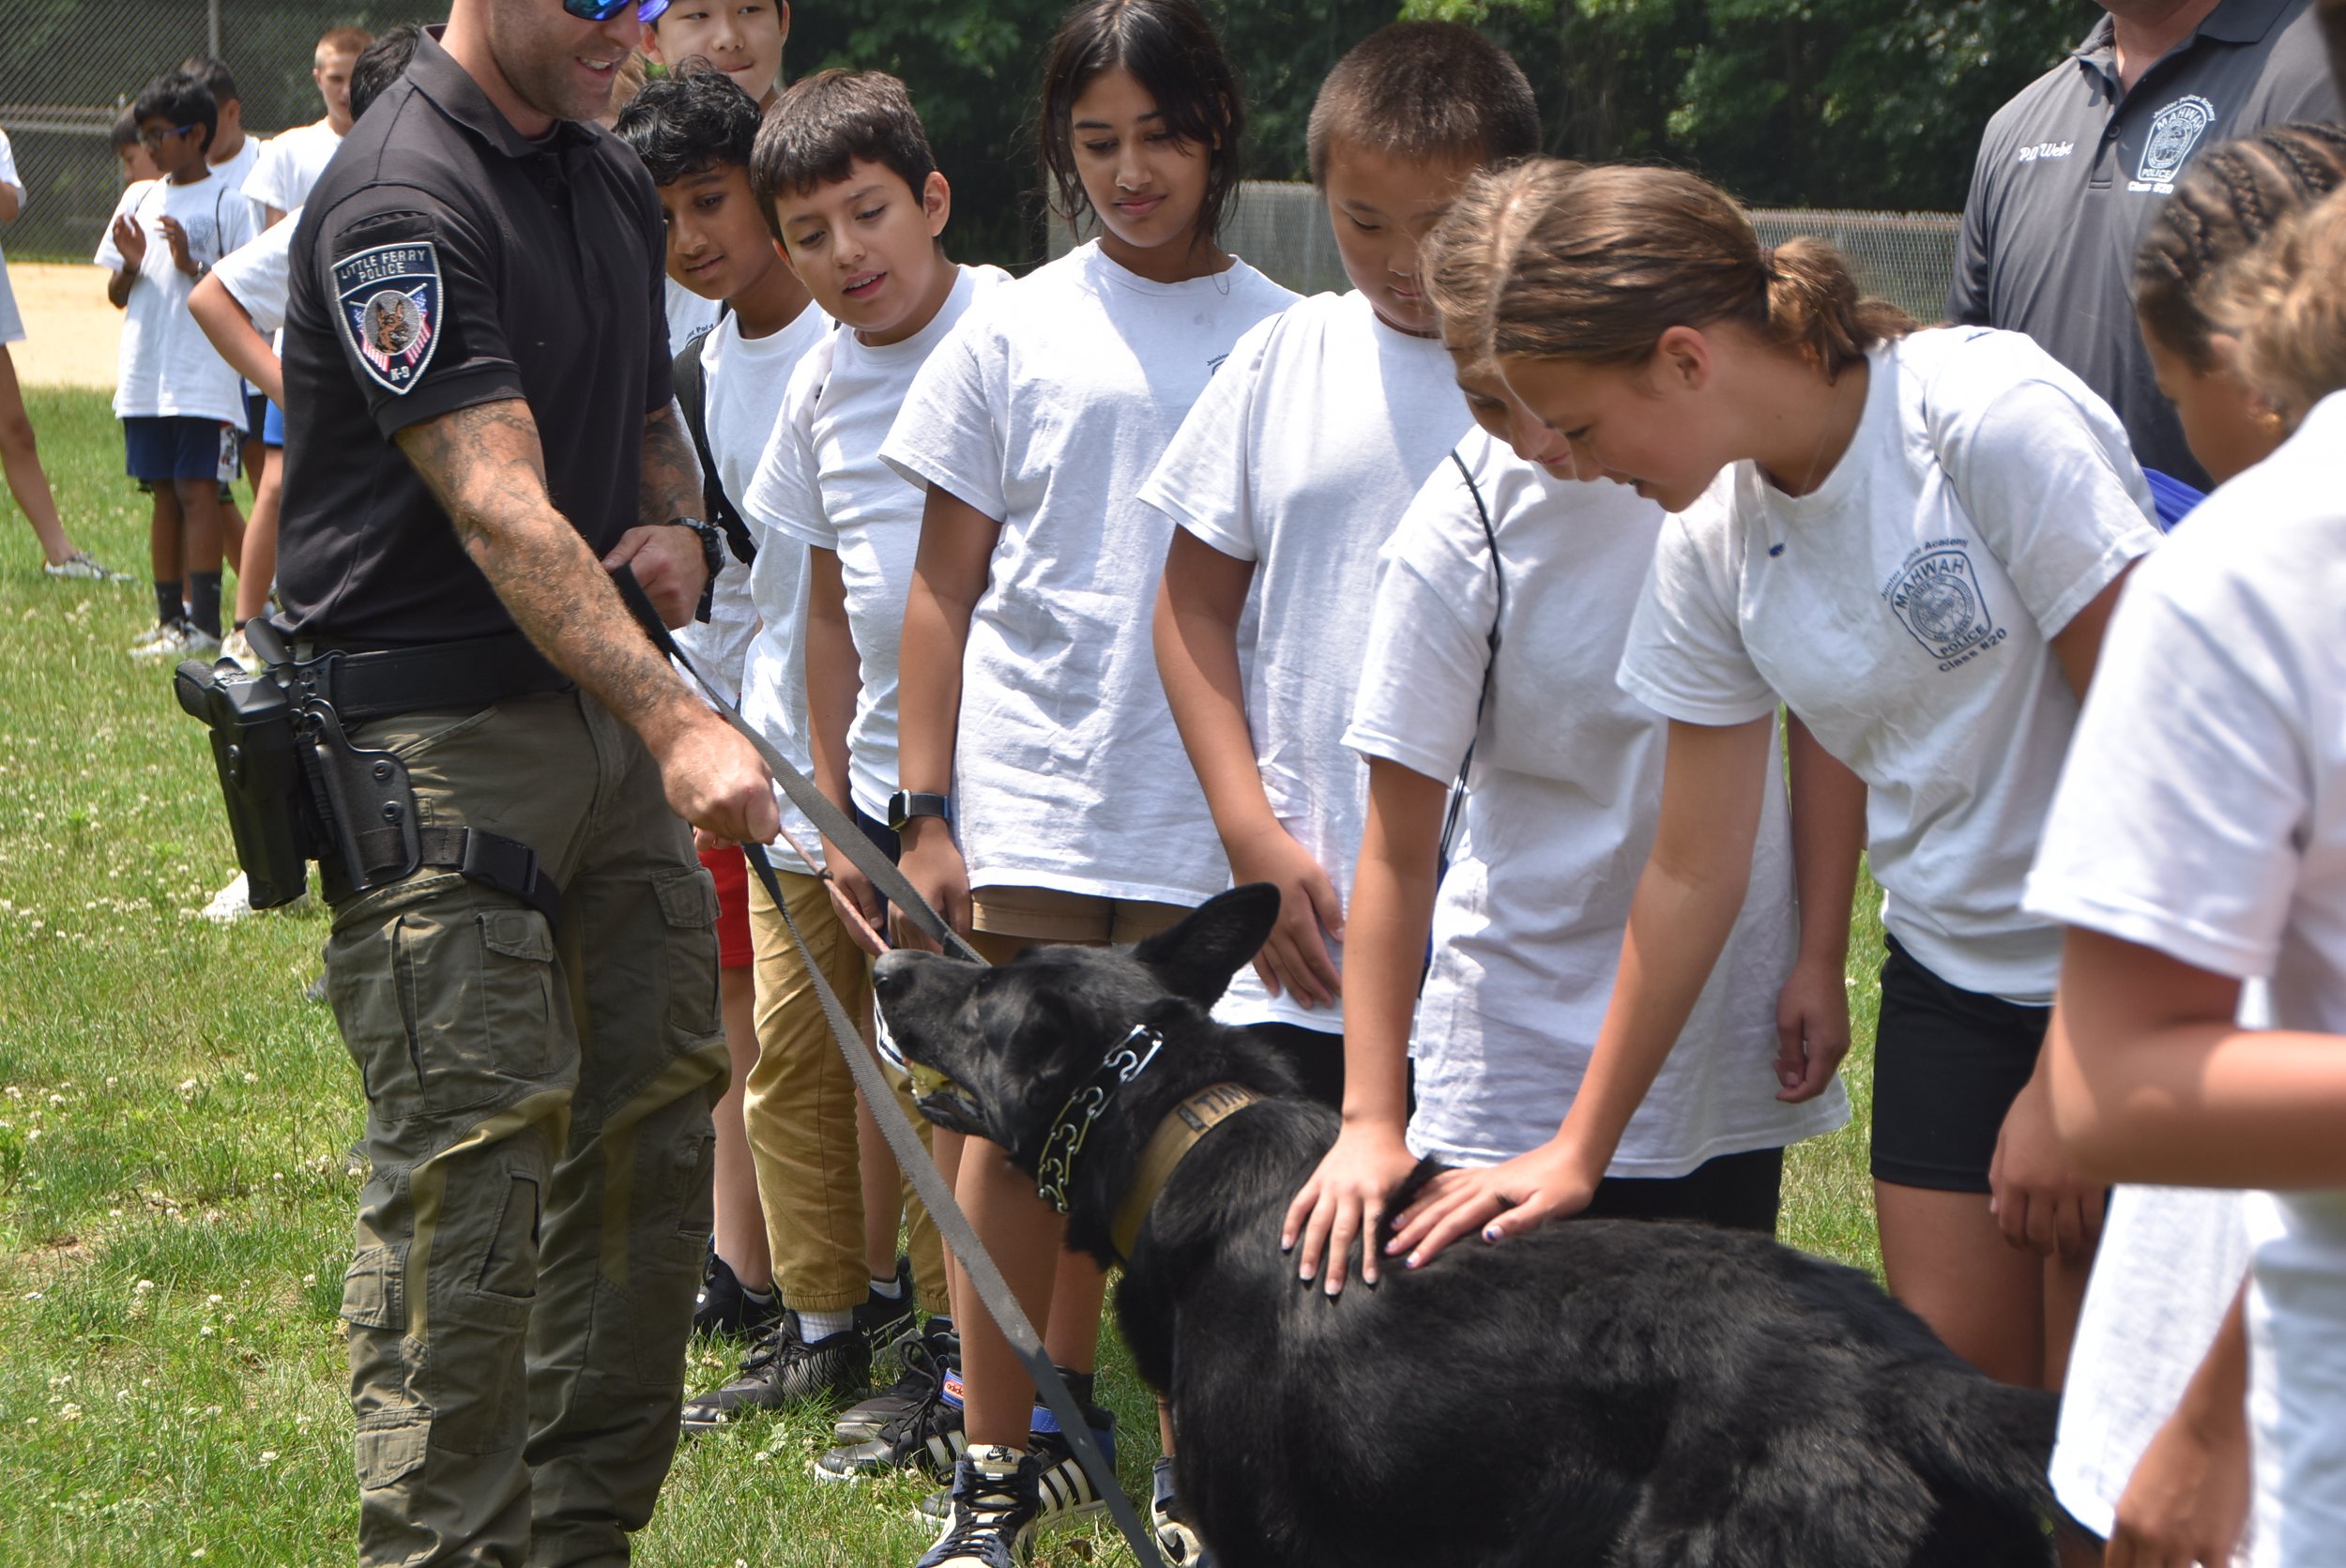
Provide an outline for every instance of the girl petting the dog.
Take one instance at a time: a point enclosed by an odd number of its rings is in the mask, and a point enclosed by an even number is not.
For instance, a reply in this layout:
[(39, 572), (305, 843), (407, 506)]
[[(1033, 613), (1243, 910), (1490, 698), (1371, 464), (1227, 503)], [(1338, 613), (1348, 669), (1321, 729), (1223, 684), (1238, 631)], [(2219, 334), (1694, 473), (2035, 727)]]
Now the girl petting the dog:
[(2157, 538), (2149, 489), (2110, 407), (2024, 336), (1973, 327), (1918, 331), (1893, 307), (1863, 300), (1838, 254), (1815, 240), (1763, 248), (1740, 207), (1714, 186), (1675, 171), (1619, 167), (1578, 170), (1529, 219), (1494, 301), (1492, 339), (1508, 387), (1568, 444), (1577, 466), (1628, 483), (1671, 510), (1627, 639), (1619, 683), (1670, 722), (1659, 823), (1630, 907), (1615, 988), (1581, 1086), (1551, 1140), (1513, 1161), (1437, 1178), (1401, 1217), (1391, 1250), (1419, 1264), (1470, 1231), (1492, 1241), (1587, 1206), (1718, 962), (1746, 892), (1779, 703), (1867, 785), (1866, 843), (1886, 903), (1872, 1149), (1882, 1256), (1890, 1288), (1972, 1363), (2008, 1382), (2057, 1386), (2099, 1218), (2100, 1190), (2068, 1168), (2054, 1139), (2038, 1059), (2059, 959), (2058, 928), (2020, 908), (2020, 888), (2123, 576)]
[[(1296, 297), (1217, 246), (1216, 228), (1235, 190), (1242, 115), (1235, 76), (1196, 0), (1084, 0), (1062, 21), (1047, 53), (1037, 139), (1062, 213), (1079, 226), (1096, 220), (1098, 237), (978, 303), (923, 366), (882, 449), (883, 459), (927, 493), (901, 648), (898, 827), (906, 875), (995, 963), (1039, 942), (1128, 943), (1160, 930), (1227, 885), (1226, 866), (1202, 791), (1184, 754), (1150, 654), (1150, 611), (1173, 525), (1136, 498), (1190, 407), (1242, 335)], [(957, 1276), (966, 1455), (956, 1468), (940, 1534), (922, 1568), (1024, 1561), (1034, 1530), (1101, 1505), (1012, 1348)], [(1063, 1223), (995, 1146), (968, 1139), (956, 1190), (974, 1225), (1080, 1398), (1088, 1398), (1104, 1284), (1097, 1265), (1062, 1248)]]
[[(1512, 234), (1577, 167), (1542, 159), (1470, 178), (1420, 249), (1420, 270), (1459, 386), (1479, 426), (1424, 485), (1382, 552), (1362, 682), (1345, 742), (1368, 759), (1369, 804), (1351, 914), (1343, 1131), (1284, 1222), (1300, 1274), (1339, 1293), (1358, 1239), (1375, 1236), (1387, 1201), (1423, 1155), (1449, 1165), (1491, 1165), (1544, 1142), (1569, 1104), (1606, 1007), (1636, 875), (1660, 810), (1665, 723), (1612, 682), (1664, 512), (1625, 487), (1577, 476), (1568, 445), (1509, 392), (1488, 353), (1488, 303)], [(1843, 970), (1863, 790), (1801, 735), (1792, 754), (1803, 806), (1838, 811), (1841, 830), (1812, 834), (1801, 901), (1830, 915), (1795, 925), (1794, 839), (1775, 746), (1751, 758), (1752, 784), (1766, 796), (1748, 857), (1750, 875), (1718, 966), (1660, 1072), (1660, 1087), (1626, 1127), (1590, 1210), (1617, 1217), (1693, 1219), (1775, 1234), (1784, 1145), (1846, 1122), (1848, 1102), (1834, 1072), (1849, 1038)], [(1445, 846), (1445, 801), (1464, 765), (1459, 844)], [(1375, 1244), (1361, 1257), (1363, 1280), (1378, 1278)], [(1430, 931), (1433, 959), (1411, 1017)]]
[[(2224, 271), (2202, 299), (2287, 439), (2273, 454), (2222, 485), (2139, 576), (2110, 627), (2109, 670), (2087, 704), (2027, 891), (2028, 908), (2068, 926), (2048, 1058), (2052, 1106), (2064, 1143), (2089, 1171), (2111, 1180), (2242, 1188), (2250, 1246), (2247, 1419), (2253, 1431), (2253, 1561), (2280, 1568), (2336, 1563), (2346, 1530), (2346, 1145), (2337, 1134), (2346, 1117), (2346, 649), (2338, 633), (2346, 589), (2346, 511), (2337, 480), (2346, 427), (2346, 192), (2336, 192), (2294, 217)], [(2234, 1027), (2243, 981), (2269, 977), (2272, 1029)], [(2156, 1560), (2219, 1562), (2225, 1542), (2192, 1539)]]

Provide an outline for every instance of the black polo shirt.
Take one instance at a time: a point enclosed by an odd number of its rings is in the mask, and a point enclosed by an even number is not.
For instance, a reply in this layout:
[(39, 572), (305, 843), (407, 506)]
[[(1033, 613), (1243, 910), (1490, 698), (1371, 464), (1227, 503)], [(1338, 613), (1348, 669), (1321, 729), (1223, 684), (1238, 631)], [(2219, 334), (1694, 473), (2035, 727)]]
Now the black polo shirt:
[(519, 136), (451, 55), (429, 37), (419, 43), (408, 71), (348, 133), (306, 203), (292, 242), (283, 357), (287, 432), (278, 581), (293, 632), (366, 646), (404, 646), (509, 632), (514, 624), (458, 540), (450, 522), (391, 437), (402, 429), (469, 406), (515, 398), (526, 400), (539, 429), (551, 499), (600, 556), (638, 521), (644, 419), (671, 399), (663, 281), (664, 236), (655, 189), (634, 154), (595, 124), (561, 123), (538, 142)]
[(2134, 256), (2155, 215), (2192, 158), (2271, 124), (2340, 117), (2310, 0), (2222, 0), (2191, 36), (2140, 74), (2132, 89), (2121, 95), (2110, 18), (2105, 14), (2072, 55), (2016, 96), (1992, 117), (1983, 138), (1965, 209), (1949, 311), (1951, 320), (2025, 331), (2114, 406), (2142, 464), (2205, 488), (2209, 478), (2189, 453), (2171, 406), (2159, 395), (2130, 303)]

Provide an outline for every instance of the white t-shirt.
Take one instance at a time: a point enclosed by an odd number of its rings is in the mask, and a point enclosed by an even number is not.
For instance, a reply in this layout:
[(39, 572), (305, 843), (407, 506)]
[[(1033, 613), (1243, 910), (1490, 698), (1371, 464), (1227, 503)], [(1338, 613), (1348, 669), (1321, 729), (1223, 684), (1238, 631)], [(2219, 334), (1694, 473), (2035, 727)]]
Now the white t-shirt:
[(695, 338), (714, 327), (723, 312), (723, 302), (707, 298), (682, 286), (672, 278), (663, 278), (670, 355), (678, 354)]
[[(257, 165), (267, 145), (265, 139), (247, 133), (236, 154), (226, 161), (211, 166), (211, 175), (225, 181), (228, 189), (242, 192), (246, 182)], [(260, 209), (255, 206), (251, 212), (254, 232), (258, 232), (262, 220)]]
[(2150, 494), (2115, 414), (2071, 373), (2021, 334), (1960, 327), (1921, 331), (1872, 349), (1865, 409), (1849, 450), (1810, 495), (1785, 495), (1749, 461), (1730, 465), (1697, 502), (1665, 527), (1619, 676), (1626, 691), (1681, 722), (1728, 725), (1765, 716), (1780, 699), (1867, 785), (1871, 871), (1885, 891), (1883, 922), (1923, 966), (1954, 985), (2030, 1004), (2049, 1001), (2059, 963), (2059, 930), (2020, 911), (2020, 891), (2078, 708), (2048, 640), (2158, 538)]
[(1134, 275), (1089, 243), (990, 296), (968, 313), (924, 363), (883, 449), (882, 458), (917, 484), (939, 486), (1003, 525), (967, 634), (955, 754), (955, 830), (973, 887), (1032, 886), (1113, 898), (1194, 905), (1225, 889), (1228, 873), (1203, 796), (1177, 734), (1154, 664), (1150, 619), (1172, 525), (1137, 495), (1196, 398), (1244, 332), (1297, 297), (1240, 260), (1217, 275), (1165, 284)]
[[(291, 129), (267, 141), (242, 184), (243, 191), (257, 208), (274, 207), (288, 215), (301, 206), (341, 144), (342, 137), (325, 118)], [(260, 212), (259, 221), (266, 222), (266, 212)]]
[(964, 267), (936, 316), (922, 330), (894, 344), (862, 344), (849, 327), (838, 326), (799, 363), (754, 486), (756, 512), (800, 543), (838, 555), (850, 631), (859, 655), (861, 687), (848, 738), (850, 795), (858, 809), (882, 821), (897, 786), (898, 657), (905, 606), (918, 549), (924, 495), (880, 460), (880, 450), (918, 370), (974, 302), (1011, 278), (998, 267)]
[(266, 335), (282, 334), (289, 290), (289, 253), (294, 226), (299, 211), (298, 206), (282, 221), (226, 255), (213, 269), (224, 289), (242, 306), (256, 330)]
[[(1384, 546), (1348, 747), (1447, 782), (1474, 744), (1460, 840), (1440, 891), (1411, 1047), (1417, 1102), (1408, 1134), (1413, 1151), (1451, 1165), (1484, 1165), (1510, 1158), (1552, 1138), (1577, 1089), (1613, 988), (1630, 902), (1658, 823), (1667, 723), (1610, 681), (1664, 515), (1624, 486), (1559, 480), (1476, 430), (1458, 448), (1489, 511), (1504, 581), (1503, 614), (1485, 529), (1455, 464), (1441, 463)], [(1719, 1154), (1781, 1146), (1842, 1125), (1849, 1110), (1839, 1081), (1804, 1105), (1777, 1102), (1775, 1005), (1797, 948), (1794, 884), (1780, 754), (1772, 747), (1749, 890), (1721, 957), (1652, 1090), (1629, 1122), (1607, 1173), (1633, 1178), (1680, 1177)], [(1489, 707), (1477, 719), (1486, 668), (1491, 671)], [(1496, 617), (1501, 639), (1494, 661), (1488, 639)]]
[[(183, 417), (214, 419), (242, 426), (247, 419), (240, 379), (213, 348), (186, 307), (195, 281), (177, 267), (159, 223), (166, 216), (175, 219), (185, 231), (190, 257), (200, 266), (209, 266), (250, 241), (258, 230), (250, 206), (217, 175), (186, 186), (161, 181), (142, 182), (127, 189), (115, 215), (129, 214), (146, 233), (147, 248), (126, 304), (114, 408), (116, 417)], [(124, 263), (114, 242), (111, 219), (94, 260), (112, 273)]]
[[(752, 529), (757, 555), (746, 571), (728, 554), (707, 626), (695, 625), (679, 641), (711, 677), (739, 687), (741, 715), (801, 773), (809, 769), (802, 634), (807, 588), (804, 545), (779, 533), (751, 504), (754, 478), (778, 419), (782, 399), (798, 363), (831, 328), (829, 316), (810, 302), (787, 327), (759, 339), (740, 336), (738, 314), (726, 313), (701, 342), (707, 433), (720, 484)], [(782, 828), (821, 866), (820, 838), (804, 815), (785, 798), (779, 801)], [(778, 837), (783, 869), (799, 869), (786, 845)]]
[[(2118, 607), (2027, 891), (2032, 912), (2156, 949), (2189, 966), (2237, 978), (2269, 977), (2273, 1024), (2277, 1028), (2346, 1035), (2346, 641), (2339, 638), (2338, 606), (2346, 601), (2346, 507), (2338, 486), (2337, 455), (2346, 449), (2346, 394), (2332, 394), (2273, 457), (2221, 487), (2137, 576)], [(2254, 1271), (2249, 1308), (2258, 1564), (2333, 1565), (2346, 1538), (2346, 1189), (2251, 1195), (2246, 1209)]]
[[(1440, 343), (1398, 332), (1379, 320), (1365, 297), (1350, 293), (1311, 297), (1247, 333), (1199, 399), (1140, 495), (1209, 547), (1257, 567), (1241, 637), (1247, 717), (1268, 804), (1284, 828), (1320, 864), (1345, 905), (1366, 816), (1366, 766), (1341, 742), (1351, 715), (1380, 546), (1428, 477), (1472, 421)], [(1272, 997), (1250, 965), (1240, 970), (1214, 1013), (1226, 1023), (1281, 1022), (1340, 1034), (1342, 1005), (1307, 1009), (1286, 994)], [(1328, 950), (1341, 968), (1341, 943), (1328, 939)]]

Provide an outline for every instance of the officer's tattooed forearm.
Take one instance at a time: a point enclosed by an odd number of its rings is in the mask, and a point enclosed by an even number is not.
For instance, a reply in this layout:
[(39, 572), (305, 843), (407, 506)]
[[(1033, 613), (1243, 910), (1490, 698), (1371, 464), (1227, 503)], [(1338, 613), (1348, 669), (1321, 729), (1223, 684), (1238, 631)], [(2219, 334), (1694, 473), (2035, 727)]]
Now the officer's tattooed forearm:
[(647, 416), (643, 442), (640, 524), (647, 525), (665, 524), (680, 516), (699, 517), (704, 510), (703, 478), (693, 443), (673, 399), (668, 407)]
[(526, 403), (510, 400), (460, 410), (405, 428), (395, 438), (448, 514), (468, 556), (478, 565), (518, 626), (550, 661), (640, 732), (672, 703), (691, 701), (679, 679), (639, 632), (598, 559), (547, 495), (539, 434)]

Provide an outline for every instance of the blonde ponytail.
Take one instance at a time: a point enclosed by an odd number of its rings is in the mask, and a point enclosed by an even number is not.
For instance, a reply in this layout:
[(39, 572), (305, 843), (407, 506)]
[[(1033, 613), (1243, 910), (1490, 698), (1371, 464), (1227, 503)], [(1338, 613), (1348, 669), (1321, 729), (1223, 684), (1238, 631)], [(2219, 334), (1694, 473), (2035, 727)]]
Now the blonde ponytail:
[(1442, 341), (1453, 353), (1470, 359), (1488, 358), (1492, 303), (1525, 228), (1549, 194), (1582, 165), (1551, 158), (1533, 158), (1498, 168), (1478, 171), (1463, 184), (1442, 217), (1418, 248), (1419, 282), (1436, 313)]
[(1812, 361), (1830, 381), (1876, 344), (1913, 330), (1912, 318), (1883, 300), (1863, 298), (1840, 253), (1822, 241), (1802, 237), (1768, 251), (1739, 206), (1714, 185), (1675, 170), (1596, 166), (1578, 170), (1548, 190), (1527, 223), (1492, 304), (1492, 345), (1496, 354), (1609, 365), (1642, 364), (1668, 327), (1734, 322)]

